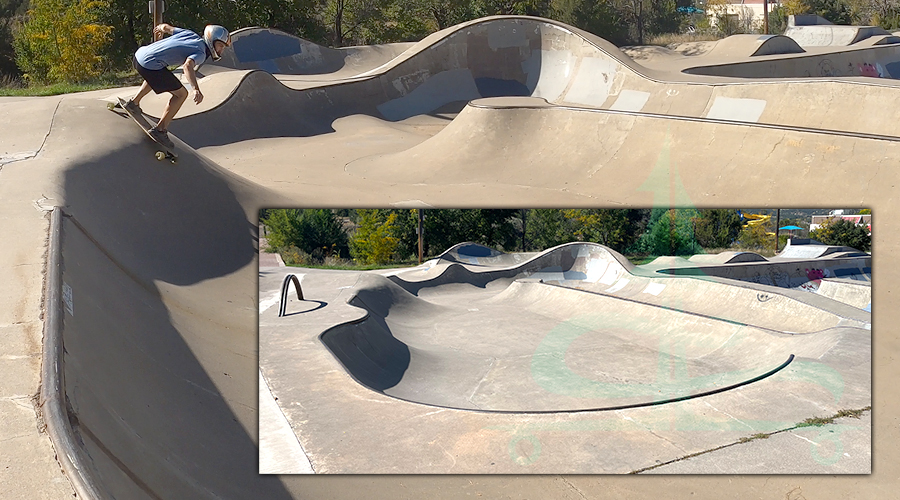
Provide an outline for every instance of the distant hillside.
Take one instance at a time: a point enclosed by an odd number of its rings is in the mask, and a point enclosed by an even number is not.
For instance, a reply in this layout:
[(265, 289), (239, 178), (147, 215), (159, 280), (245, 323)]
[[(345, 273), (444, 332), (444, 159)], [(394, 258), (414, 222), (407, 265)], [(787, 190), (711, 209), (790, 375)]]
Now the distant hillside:
[[(833, 210), (843, 210), (845, 215), (851, 215), (858, 214), (861, 209), (854, 209), (825, 207), (825, 208), (808, 209), (798, 208), (780, 208), (780, 216), (781, 220), (789, 219), (805, 221), (808, 225), (813, 215), (826, 215)], [(774, 217), (776, 214), (776, 209), (741, 209), (743, 213), (764, 214), (769, 214)]]

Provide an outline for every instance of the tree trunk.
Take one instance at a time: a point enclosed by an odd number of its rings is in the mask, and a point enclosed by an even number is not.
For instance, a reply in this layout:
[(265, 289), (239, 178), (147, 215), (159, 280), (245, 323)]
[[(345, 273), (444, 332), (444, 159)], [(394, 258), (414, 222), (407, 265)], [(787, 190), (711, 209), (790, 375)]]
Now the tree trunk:
[(344, 7), (344, 0), (337, 0), (336, 7), (335, 25), (334, 34), (334, 47), (341, 47), (343, 42), (342, 24), (342, 20)]

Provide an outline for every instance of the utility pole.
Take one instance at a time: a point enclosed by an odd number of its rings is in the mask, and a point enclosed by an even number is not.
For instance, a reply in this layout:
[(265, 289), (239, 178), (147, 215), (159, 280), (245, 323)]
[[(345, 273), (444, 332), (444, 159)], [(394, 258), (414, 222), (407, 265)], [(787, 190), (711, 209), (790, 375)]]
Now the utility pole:
[(526, 209), (521, 209), (522, 229), (522, 251), (525, 252), (527, 251), (526, 246)]
[(764, 34), (769, 34), (768, 8), (768, 0), (764, 0), (763, 2), (764, 8)]
[(423, 209), (417, 209), (418, 217), (417, 236), (418, 234), (418, 263), (421, 264), (423, 260), (423, 255), (424, 239), (423, 235), (424, 231), (423, 225), (424, 219), (424, 214)]
[(158, 25), (163, 23), (163, 13), (165, 10), (165, 4), (164, 0), (149, 0), (149, 11), (152, 16), (153, 22), (151, 29), (151, 39), (155, 41), (162, 39), (163, 35), (161, 32), (158, 36), (154, 31), (154, 28)]
[(777, 255), (779, 248), (779, 237), (780, 217), (780, 209), (777, 209), (776, 214), (775, 248), (775, 252)]

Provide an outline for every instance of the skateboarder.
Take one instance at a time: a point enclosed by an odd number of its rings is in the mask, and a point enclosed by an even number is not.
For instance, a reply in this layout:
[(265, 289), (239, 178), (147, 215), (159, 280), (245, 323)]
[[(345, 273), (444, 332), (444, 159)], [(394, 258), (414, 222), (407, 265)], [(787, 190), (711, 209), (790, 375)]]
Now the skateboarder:
[(174, 146), (168, 135), (168, 126), (187, 98), (189, 94), (181, 82), (167, 67), (181, 65), (193, 92), (193, 100), (197, 105), (204, 99), (196, 80), (196, 69), (210, 57), (216, 60), (220, 58), (225, 47), (230, 45), (230, 35), (228, 30), (218, 25), (206, 25), (202, 38), (191, 30), (179, 28), (164, 23), (154, 27), (154, 35), (159, 36), (166, 34), (173, 35), (139, 48), (133, 58), (133, 66), (144, 79), (137, 95), (127, 102), (126, 108), (133, 113), (140, 113), (140, 102), (152, 89), (157, 95), (167, 91), (172, 95), (158, 124), (149, 131), (151, 137), (170, 148)]

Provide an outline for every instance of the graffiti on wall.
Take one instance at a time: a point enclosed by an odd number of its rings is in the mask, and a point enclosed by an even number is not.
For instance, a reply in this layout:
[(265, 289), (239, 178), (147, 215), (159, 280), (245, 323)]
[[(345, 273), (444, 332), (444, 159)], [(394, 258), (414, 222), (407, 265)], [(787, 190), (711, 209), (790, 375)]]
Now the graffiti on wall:
[(817, 292), (823, 278), (831, 277), (831, 274), (829, 270), (825, 269), (808, 268), (804, 270), (809, 280), (799, 286), (800, 289), (811, 292)]
[(878, 63), (874, 64), (864, 62), (856, 65), (860, 76), (880, 78), (890, 77), (889, 73), (886, 77), (886, 72), (884, 68)]

